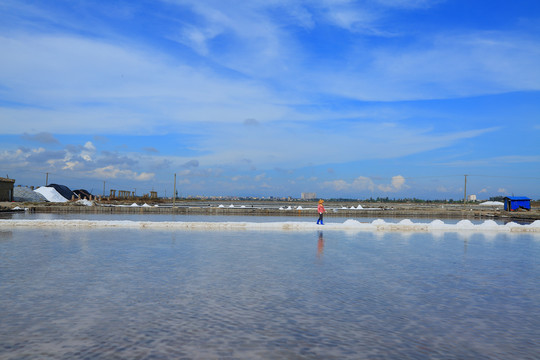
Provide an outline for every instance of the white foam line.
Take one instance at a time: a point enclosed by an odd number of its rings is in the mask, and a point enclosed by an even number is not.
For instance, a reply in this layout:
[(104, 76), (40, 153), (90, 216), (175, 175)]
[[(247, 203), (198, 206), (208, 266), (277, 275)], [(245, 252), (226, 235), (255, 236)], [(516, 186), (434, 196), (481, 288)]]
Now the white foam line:
[(430, 223), (414, 223), (410, 220), (406, 219), (396, 223), (388, 223), (381, 219), (366, 224), (355, 220), (348, 220), (343, 223), (331, 223), (321, 226), (313, 222), (265, 222), (261, 223), (251, 222), (162, 222), (140, 221), (115, 221), (93, 220), (0, 220), (0, 228), (26, 227), (37, 228), (110, 228), (190, 230), (261, 230), (265, 231), (276, 230), (304, 231), (319, 230), (373, 231), (436, 232), (454, 232), (458, 231), (475, 232), (540, 232), (540, 219), (528, 225), (521, 225), (512, 222), (501, 226), (490, 219), (481, 224), (474, 224), (467, 220), (462, 220), (456, 224), (446, 224), (439, 220), (435, 220)]

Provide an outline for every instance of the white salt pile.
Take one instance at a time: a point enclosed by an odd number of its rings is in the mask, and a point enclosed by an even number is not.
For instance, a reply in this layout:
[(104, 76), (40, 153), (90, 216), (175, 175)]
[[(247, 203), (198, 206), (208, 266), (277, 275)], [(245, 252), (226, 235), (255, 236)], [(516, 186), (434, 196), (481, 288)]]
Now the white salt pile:
[(145, 203), (141, 206), (144, 207), (149, 207), (151, 206), (146, 203)]
[(66, 227), (83, 228), (92, 227), (111, 228), (164, 229), (203, 230), (247, 230), (278, 231), (286, 230), (307, 231), (321, 230), (323, 227), (325, 231), (356, 231), (360, 232), (369, 231), (387, 231), (424, 232), (428, 231), (439, 232), (482, 232), (486, 233), (493, 232), (526, 232), (540, 235), (540, 219), (528, 225), (521, 225), (512, 222), (501, 226), (490, 219), (480, 224), (476, 225), (467, 220), (462, 220), (456, 224), (446, 224), (439, 220), (435, 220), (430, 223), (414, 223), (407, 218), (397, 223), (388, 223), (380, 219), (375, 220), (370, 223), (364, 223), (351, 219), (341, 223), (329, 223), (322, 227), (314, 222), (265, 222), (261, 223), (249, 222), (162, 222), (140, 221), (104, 221), (82, 220), (0, 220), (0, 229), (11, 227)]
[(135, 203), (131, 204), (131, 207), (137, 207), (139, 206)]
[(34, 191), (44, 196), (47, 201), (52, 202), (67, 202), (68, 200), (59, 193), (52, 187), (40, 187)]
[(503, 202), (493, 201), (488, 201), (481, 203), (478, 205), (485, 206), (504, 206), (504, 204)]
[(82, 199), (77, 201), (76, 202), (76, 203), (81, 205), (88, 206), (93, 206), (94, 204), (94, 202), (92, 201), (90, 201), (86, 199)]

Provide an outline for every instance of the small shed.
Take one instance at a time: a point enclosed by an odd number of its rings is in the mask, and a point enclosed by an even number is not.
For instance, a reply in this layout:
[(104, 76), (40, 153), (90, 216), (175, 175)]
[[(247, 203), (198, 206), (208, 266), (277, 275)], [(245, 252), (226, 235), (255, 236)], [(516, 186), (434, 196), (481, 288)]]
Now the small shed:
[(13, 200), (13, 193), (15, 180), (13, 179), (6, 178), (0, 177), (0, 201), (7, 201), (12, 202)]
[(510, 197), (505, 197), (504, 200), (504, 210), (507, 211), (516, 211), (520, 209), (521, 208), (528, 210), (532, 209), (530, 203), (531, 199), (530, 198), (522, 196), (512, 196)]

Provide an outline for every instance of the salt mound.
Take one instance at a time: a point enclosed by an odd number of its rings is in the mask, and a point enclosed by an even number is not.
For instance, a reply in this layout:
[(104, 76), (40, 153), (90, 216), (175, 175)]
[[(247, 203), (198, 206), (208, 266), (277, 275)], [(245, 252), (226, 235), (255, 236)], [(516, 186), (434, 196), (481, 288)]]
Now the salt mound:
[(68, 187), (64, 185), (54, 184), (50, 184), (46, 186), (52, 188), (53, 188), (62, 196), (68, 200), (71, 200), (74, 194), (69, 187)]
[(387, 223), (385, 221), (381, 219), (379, 219), (372, 221), (372, 223), (370, 224), (377, 225), (383, 225)]
[(298, 206), (297, 209), (298, 210), (303, 210), (302, 206)]
[(234, 205), (232, 204), (228, 206), (230, 207), (228, 208), (234, 208)]
[(246, 206), (244, 205), (242, 205), (241, 208), (246, 208)]
[(93, 206), (94, 204), (94, 202), (92, 201), (90, 201), (86, 199), (82, 199), (77, 201), (76, 202), (76, 203), (81, 205), (88, 206)]
[(357, 226), (361, 224), (359, 221), (351, 219), (347, 219), (349, 220), (346, 220), (343, 224), (347, 226)]
[(40, 187), (34, 191), (44, 196), (47, 201), (52, 202), (67, 202), (68, 200), (58, 192), (55, 188), (51, 187)]
[(145, 203), (141, 206), (144, 207), (149, 207), (151, 206), (146, 203)]
[(478, 226), (488, 228), (495, 228), (499, 226), (494, 220), (487, 220)]
[(531, 226), (529, 227), (540, 228), (540, 220), (536, 220), (528, 226)]
[(456, 227), (461, 228), (467, 228), (474, 227), (474, 225), (471, 221), (467, 220), (460, 220), (456, 225)]
[(217, 207), (221, 208), (224, 208), (224, 205), (221, 204)]
[(129, 206), (133, 207), (137, 207), (139, 206), (135, 203), (134, 203)]
[(13, 200), (16, 202), (43, 202), (48, 200), (41, 194), (27, 187), (20, 187), (18, 186), (14, 188), (13, 193)]
[(357, 209), (363, 209), (362, 205), (359, 204), (357, 207)]
[(478, 205), (485, 206), (504, 206), (504, 204), (503, 202), (493, 201), (488, 201), (481, 203)]
[(444, 225), (446, 224), (442, 221), (438, 219), (436, 220), (434, 220), (429, 224), (433, 227), (438, 227), (442, 225)]
[(397, 224), (402, 225), (414, 225), (414, 223), (409, 219), (404, 219), (402, 220)]
[(290, 206), (288, 206), (286, 210), (292, 210), (292, 207)]

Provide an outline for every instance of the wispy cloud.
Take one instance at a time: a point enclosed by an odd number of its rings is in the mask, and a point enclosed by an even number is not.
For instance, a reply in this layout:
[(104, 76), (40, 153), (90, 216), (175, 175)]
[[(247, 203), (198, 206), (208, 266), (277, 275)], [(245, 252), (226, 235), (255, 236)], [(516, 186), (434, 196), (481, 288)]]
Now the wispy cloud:
[(43, 132), (41, 132), (37, 134), (31, 134), (25, 133), (21, 136), (24, 140), (41, 143), (44, 144), (56, 144), (60, 142), (52, 135), (54, 134)]
[(501, 156), (488, 158), (482, 158), (470, 160), (458, 160), (450, 162), (435, 164), (433, 165), (450, 166), (456, 167), (471, 166), (493, 166), (503, 164), (510, 164), (533, 163), (540, 163), (540, 155), (509, 155), (505, 156)]

